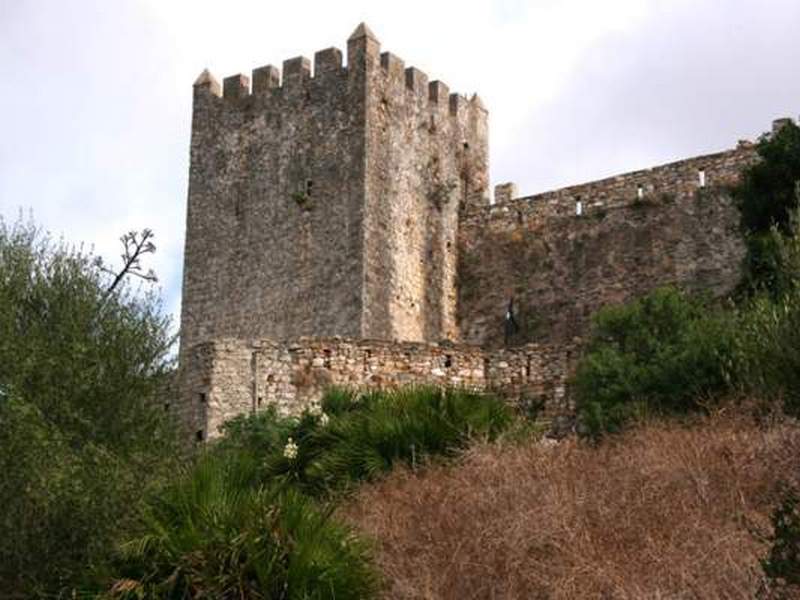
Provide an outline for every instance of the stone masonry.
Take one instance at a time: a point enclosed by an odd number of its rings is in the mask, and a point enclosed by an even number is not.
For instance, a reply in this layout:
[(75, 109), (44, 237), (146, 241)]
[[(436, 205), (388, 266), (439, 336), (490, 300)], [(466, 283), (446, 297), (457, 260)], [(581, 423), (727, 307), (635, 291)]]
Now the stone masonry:
[(478, 99), (451, 94), (441, 81), (428, 82), (426, 75), (389, 53), (382, 53), (375, 35), (362, 23), (348, 40), (346, 68), (340, 51), (334, 47), (315, 53), (313, 77), (310, 60), (300, 57), (284, 61), (282, 82), (278, 69), (270, 65), (253, 70), (252, 81), (242, 74), (226, 78), (221, 87), (207, 71), (195, 82), (181, 327), (182, 349), (221, 337), (275, 338), (334, 335), (420, 341), (457, 338), (455, 307), (456, 239), (459, 209), (465, 198), (484, 192), (487, 182), (487, 113)]
[(195, 345), (186, 355), (184, 369), (191, 376), (185, 383), (185, 403), (191, 410), (186, 416), (198, 441), (218, 434), (219, 426), (232, 417), (256, 411), (271, 405), (283, 414), (296, 413), (320, 398), (326, 388), (333, 385), (352, 389), (371, 390), (423, 385), (466, 388), (495, 393), (522, 407), (543, 407), (548, 415), (566, 414), (571, 408), (566, 393), (566, 377), (575, 354), (570, 346), (548, 346), (532, 344), (506, 350), (486, 351), (476, 346), (414, 342), (394, 342), (336, 338), (302, 338), (289, 342), (268, 340), (248, 341), (236, 338), (220, 339)]
[[(345, 55), (334, 47), (316, 53), (312, 62), (302, 56), (284, 61), (282, 73), (271, 64), (218, 82), (205, 70), (195, 82), (183, 285), (179, 385), (179, 414), (198, 440), (215, 436), (224, 420), (272, 405), (287, 413), (299, 411), (331, 384), (370, 389), (422, 384), (465, 387), (495, 392), (518, 404), (542, 404), (551, 415), (571, 410), (566, 385), (592, 314), (604, 305), (624, 302), (666, 283), (722, 296), (737, 284), (744, 247), (729, 187), (757, 157), (752, 143), (742, 142), (734, 149), (542, 194), (519, 197), (513, 183), (498, 185), (491, 203), (488, 192), (488, 114), (478, 96), (462, 97), (387, 51), (382, 53), (376, 36), (362, 23), (349, 38)], [(504, 344), (504, 312), (513, 298), (519, 331)]]

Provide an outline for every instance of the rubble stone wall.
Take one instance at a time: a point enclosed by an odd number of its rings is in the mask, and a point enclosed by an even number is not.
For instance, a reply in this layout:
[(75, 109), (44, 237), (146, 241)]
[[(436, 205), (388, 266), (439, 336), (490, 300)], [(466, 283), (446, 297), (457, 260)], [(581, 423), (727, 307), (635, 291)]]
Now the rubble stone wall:
[(571, 409), (566, 392), (566, 379), (574, 358), (570, 348), (534, 345), (488, 353), (475, 346), (405, 342), (398, 343), (364, 340), (307, 338), (285, 343), (267, 341), (246, 341), (230, 338), (199, 344), (188, 352), (186, 383), (182, 390), (181, 405), (187, 408), (186, 416), (190, 421), (197, 440), (219, 436), (219, 425), (238, 415), (252, 413), (274, 405), (281, 414), (297, 414), (315, 400), (319, 400), (327, 387), (338, 386), (360, 390), (390, 389), (416, 385), (430, 385), (471, 389), (496, 393), (513, 404), (542, 409), (549, 415), (568, 413)]
[[(739, 215), (727, 189), (736, 181), (742, 168), (757, 160), (753, 146), (745, 145), (735, 150), (701, 157), (535, 196), (505, 200), (486, 208), (469, 210), (461, 219), (459, 234), (459, 323), (463, 342), (499, 348), (504, 338), (504, 314), (512, 296), (520, 331), (512, 340), (516, 345), (533, 342), (564, 343), (586, 335), (590, 316), (604, 305), (622, 303), (668, 283), (717, 295), (730, 292), (738, 280), (745, 246), (739, 230)], [(499, 196), (507, 196), (510, 186), (501, 186)]]

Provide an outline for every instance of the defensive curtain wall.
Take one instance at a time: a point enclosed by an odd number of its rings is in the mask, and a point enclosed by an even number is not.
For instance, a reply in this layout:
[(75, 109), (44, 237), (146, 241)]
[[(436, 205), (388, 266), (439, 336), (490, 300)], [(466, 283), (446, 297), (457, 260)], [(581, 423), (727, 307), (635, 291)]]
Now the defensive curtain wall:
[(494, 205), (464, 210), (459, 226), (458, 315), (463, 341), (496, 348), (504, 342), (503, 318), (509, 299), (513, 297), (519, 331), (511, 340), (517, 345), (531, 342), (564, 343), (586, 334), (591, 315), (604, 305), (622, 303), (662, 285), (671, 284), (720, 295), (730, 292), (739, 280), (744, 244), (739, 229), (739, 214), (727, 189), (736, 182), (742, 169), (757, 159), (754, 145), (744, 142), (736, 149), (695, 158), (533, 196), (516, 198), (513, 184), (497, 185)]

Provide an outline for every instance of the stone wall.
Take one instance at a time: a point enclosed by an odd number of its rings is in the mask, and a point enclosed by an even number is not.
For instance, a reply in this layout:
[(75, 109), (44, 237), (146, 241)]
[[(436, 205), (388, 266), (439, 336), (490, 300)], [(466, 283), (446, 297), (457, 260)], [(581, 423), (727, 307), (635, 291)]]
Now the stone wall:
[(381, 51), (376, 37), (362, 24), (348, 41), (346, 68), (341, 51), (332, 48), (315, 53), (313, 77), (310, 60), (300, 57), (283, 62), (283, 75), (271, 65), (253, 70), (252, 79), (241, 75), (226, 78), (221, 87), (207, 71), (195, 82), (181, 324), (182, 352), (200, 342), (225, 337), (286, 339), (295, 337), (336, 335), (412, 340), (437, 340), (455, 336), (455, 250), (459, 205), (477, 193), (485, 195), (487, 159), (486, 112), (477, 98), (466, 100), (414, 68), (405, 69), (399, 58)]
[(541, 407), (550, 415), (566, 413), (571, 409), (566, 393), (566, 378), (574, 359), (570, 348), (535, 345), (495, 352), (485, 352), (474, 346), (406, 342), (402, 343), (363, 340), (307, 338), (285, 343), (224, 339), (198, 344), (189, 351), (185, 362), (186, 382), (182, 389), (181, 403), (196, 440), (217, 437), (221, 423), (239, 414), (248, 414), (273, 405), (283, 414), (297, 414), (321, 395), (331, 385), (364, 390), (396, 388), (413, 385), (434, 385), (495, 392), (513, 404)]
[(590, 316), (602, 306), (624, 302), (662, 285), (673, 284), (718, 295), (729, 292), (738, 281), (745, 247), (738, 228), (738, 213), (726, 188), (737, 180), (741, 169), (756, 160), (755, 148), (745, 143), (735, 150), (704, 156), (530, 197), (509, 198), (513, 185), (500, 186), (496, 194), (500, 201), (489, 207), (471, 209), (462, 216), (459, 233), (459, 322), (463, 341), (498, 348), (504, 341), (504, 314), (512, 296), (520, 331), (512, 340), (516, 344), (535, 342), (564, 343), (586, 334)]
[(367, 75), (369, 79), (366, 113), (367, 157), (366, 204), (364, 224), (366, 271), (372, 275), (365, 282), (364, 308), (366, 316), (364, 338), (426, 341), (457, 340), (455, 279), (457, 258), (456, 248), (459, 211), (471, 199), (486, 194), (488, 159), (487, 113), (477, 97), (470, 99), (449, 92), (447, 85), (439, 81), (429, 82), (426, 74), (414, 68), (405, 69), (403, 61), (390, 53), (378, 54), (377, 42), (371, 38), (366, 47)]

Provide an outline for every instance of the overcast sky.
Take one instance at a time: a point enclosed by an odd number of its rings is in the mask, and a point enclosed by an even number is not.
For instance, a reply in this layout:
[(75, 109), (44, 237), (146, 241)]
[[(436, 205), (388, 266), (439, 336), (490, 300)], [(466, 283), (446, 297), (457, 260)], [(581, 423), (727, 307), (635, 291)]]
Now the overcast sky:
[(106, 258), (118, 261), (119, 236), (127, 230), (151, 227), (157, 234), (158, 254), (148, 261), (160, 277), (167, 309), (178, 316), (185, 217), (192, 81), (206, 66), (219, 78), (302, 54), (311, 58), (315, 51), (334, 45), (344, 50), (349, 33), (365, 19), (386, 49), (461, 93), (478, 92), (490, 110), (492, 182), (515, 181), (524, 195), (730, 147), (769, 128), (772, 118), (800, 114), (800, 0), (522, 0), (437, 2), (431, 0), (290, 2), (130, 0), (0, 0), (0, 216), (11, 222), (23, 211), (58, 237), (90, 244)]

